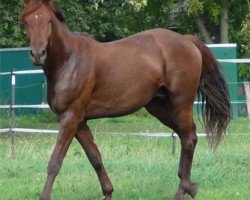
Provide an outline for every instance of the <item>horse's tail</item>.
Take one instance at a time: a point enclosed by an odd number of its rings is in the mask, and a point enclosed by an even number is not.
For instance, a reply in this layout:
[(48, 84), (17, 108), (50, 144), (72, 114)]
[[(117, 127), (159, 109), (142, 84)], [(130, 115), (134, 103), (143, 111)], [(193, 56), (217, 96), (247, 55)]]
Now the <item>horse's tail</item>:
[(185, 36), (189, 39), (194, 43), (199, 50), (201, 54), (202, 58), (202, 68), (200, 81), (198, 91), (198, 98), (202, 103), (201, 108), (202, 112), (202, 116), (205, 128), (205, 130), (209, 137), (210, 144), (212, 148), (216, 147), (220, 141), (224, 132), (225, 132), (229, 122), (231, 118), (231, 109), (229, 92), (224, 78), (221, 73), (219, 65), (206, 45), (195, 37), (193, 36)]

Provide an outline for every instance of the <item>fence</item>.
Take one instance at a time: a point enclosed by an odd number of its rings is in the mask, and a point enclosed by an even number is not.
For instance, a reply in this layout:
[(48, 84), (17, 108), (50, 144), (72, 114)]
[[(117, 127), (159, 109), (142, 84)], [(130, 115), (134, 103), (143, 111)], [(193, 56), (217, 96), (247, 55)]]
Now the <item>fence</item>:
[[(15, 102), (16, 93), (15, 95), (16, 77), (16, 75), (25, 74), (42, 74), (44, 70), (24, 70), (22, 71), (18, 71), (6, 72), (0, 73), (0, 76), (9, 75), (11, 75), (11, 104), (9, 105), (0, 105), (0, 109), (9, 109), (11, 114), (11, 120), (10, 127), (8, 128), (1, 128), (0, 126), (0, 133), (6, 133), (10, 132), (11, 134), (11, 152), (12, 156), (14, 154), (15, 138), (15, 134), (16, 132), (27, 133), (58, 133), (58, 130), (39, 129), (21, 128), (16, 128), (15, 125), (16, 111), (15, 113), (16, 108), (36, 108), (40, 109), (49, 108), (48, 104), (30, 105), (16, 105)], [(133, 135), (148, 136), (165, 137), (169, 137), (173, 138), (173, 146), (172, 150), (174, 154), (175, 151), (175, 146), (177, 134), (173, 133), (157, 134), (142, 133), (138, 134), (136, 133)], [(250, 59), (218, 59), (219, 62), (244, 63), (250, 63)], [(232, 104), (239, 104), (246, 103), (250, 106), (250, 99), (246, 99), (248, 100), (243, 100), (231, 101)], [(197, 133), (198, 137), (203, 137), (207, 135), (204, 133)], [(200, 102), (195, 101), (194, 104), (200, 104)], [(234, 83), (227, 83), (230, 84), (236, 84)]]

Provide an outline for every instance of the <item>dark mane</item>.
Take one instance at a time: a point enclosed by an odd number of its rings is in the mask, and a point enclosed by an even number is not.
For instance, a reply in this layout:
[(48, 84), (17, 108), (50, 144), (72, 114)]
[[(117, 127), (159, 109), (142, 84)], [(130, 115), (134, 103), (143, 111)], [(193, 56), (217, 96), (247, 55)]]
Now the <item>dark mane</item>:
[(40, 8), (43, 4), (47, 6), (54, 14), (57, 18), (58, 20), (64, 23), (65, 19), (62, 12), (61, 11), (57, 6), (52, 3), (47, 3), (43, 1), (39, 0), (40, 1), (33, 2), (27, 5), (21, 14), (20, 19), (21, 22), (24, 22), (24, 18), (28, 15), (34, 12)]

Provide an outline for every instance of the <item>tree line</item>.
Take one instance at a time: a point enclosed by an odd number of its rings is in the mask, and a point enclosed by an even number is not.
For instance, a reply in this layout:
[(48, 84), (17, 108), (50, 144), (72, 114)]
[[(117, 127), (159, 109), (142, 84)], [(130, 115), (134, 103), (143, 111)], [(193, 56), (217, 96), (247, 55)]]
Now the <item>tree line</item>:
[[(238, 51), (241, 57), (246, 56), (250, 57), (250, 0), (70, 0), (55, 0), (65, 15), (66, 23), (72, 31), (87, 32), (99, 41), (109, 41), (119, 39), (141, 31), (157, 27), (168, 28), (183, 34), (192, 34), (197, 36), (206, 43), (227, 43), (232, 42), (238, 44)], [(11, 47), (18, 47), (27, 46), (28, 42), (22, 28), (19, 23), (19, 16), (23, 8), (22, 0), (0, 0), (0, 48)]]

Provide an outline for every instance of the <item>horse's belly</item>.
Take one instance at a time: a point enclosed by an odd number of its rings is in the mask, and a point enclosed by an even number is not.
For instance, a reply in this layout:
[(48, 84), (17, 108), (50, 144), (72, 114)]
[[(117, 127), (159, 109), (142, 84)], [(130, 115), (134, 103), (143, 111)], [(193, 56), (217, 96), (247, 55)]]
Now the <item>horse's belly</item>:
[[(117, 56), (115, 61), (113, 65), (97, 68), (100, 70), (97, 77), (96, 84), (89, 102), (86, 112), (86, 117), (93, 118), (104, 117), (108, 117), (119, 116), (134, 112), (147, 104), (153, 97), (156, 92), (159, 88), (161, 84), (163, 72), (161, 63), (158, 58), (152, 59), (144, 54), (137, 57), (131, 55), (131, 59), (124, 61), (121, 56)], [(122, 61), (120, 63), (118, 58)]]
[(120, 116), (132, 113), (145, 106), (153, 97), (155, 93), (155, 89), (151, 88), (144, 89), (142, 88), (134, 88), (130, 90), (129, 89), (125, 90), (120, 89), (118, 93), (118, 91), (108, 91), (107, 90), (106, 95), (102, 95), (94, 94), (90, 101), (88, 105), (85, 113), (85, 117), (88, 119), (95, 118)]

